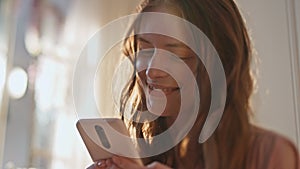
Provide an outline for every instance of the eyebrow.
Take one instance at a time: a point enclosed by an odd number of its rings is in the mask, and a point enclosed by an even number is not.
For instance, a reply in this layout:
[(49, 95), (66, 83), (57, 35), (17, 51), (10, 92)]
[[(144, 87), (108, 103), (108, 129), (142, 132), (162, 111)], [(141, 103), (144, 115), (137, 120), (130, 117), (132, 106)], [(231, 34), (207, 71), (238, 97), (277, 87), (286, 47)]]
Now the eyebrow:
[(137, 40), (150, 44), (152, 44), (150, 42), (145, 39), (141, 37), (137, 36)]
[[(164, 46), (171, 48), (179, 48), (177, 47), (184, 48), (188, 48), (184, 43), (180, 42), (176, 42), (172, 43), (168, 43)], [(141, 41), (145, 43), (151, 44), (152, 43), (147, 40), (143, 38), (138, 36), (137, 39), (137, 40)]]
[(177, 42), (173, 43), (169, 43), (165, 45), (166, 47), (175, 48), (179, 47), (182, 48), (187, 48), (187, 46), (180, 42)]

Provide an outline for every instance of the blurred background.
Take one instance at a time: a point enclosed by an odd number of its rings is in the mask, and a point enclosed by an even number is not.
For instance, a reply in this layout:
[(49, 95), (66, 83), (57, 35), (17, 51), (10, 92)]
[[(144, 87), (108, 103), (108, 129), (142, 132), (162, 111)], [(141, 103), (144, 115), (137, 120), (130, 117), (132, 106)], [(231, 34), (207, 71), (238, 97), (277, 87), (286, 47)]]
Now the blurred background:
[[(75, 125), (77, 118), (72, 101), (72, 80), (75, 65), (82, 49), (92, 35), (104, 25), (115, 19), (134, 12), (139, 0), (91, 0), (87, 1), (77, 0), (0, 0), (0, 168), (9, 169), (19, 168), (64, 169), (68, 168), (81, 169), (91, 164), (91, 160), (77, 131)], [(265, 1), (255, 0), (250, 1), (242, 0), (236, 0), (244, 15), (257, 52), (257, 62), (253, 62), (253, 69), (258, 70), (257, 79), (257, 88), (252, 99), (255, 114), (252, 120), (256, 124), (278, 132), (289, 138), (299, 147), (300, 143), (299, 123), (300, 119), (300, 42), (300, 10), (300, 0), (269, 0)], [(88, 102), (83, 101), (82, 106), (85, 111), (92, 111)], [(87, 97), (84, 92), (79, 96), (83, 98)], [(105, 110), (106, 112), (113, 106), (109, 105)], [(85, 76), (84, 71), (81, 76)]]

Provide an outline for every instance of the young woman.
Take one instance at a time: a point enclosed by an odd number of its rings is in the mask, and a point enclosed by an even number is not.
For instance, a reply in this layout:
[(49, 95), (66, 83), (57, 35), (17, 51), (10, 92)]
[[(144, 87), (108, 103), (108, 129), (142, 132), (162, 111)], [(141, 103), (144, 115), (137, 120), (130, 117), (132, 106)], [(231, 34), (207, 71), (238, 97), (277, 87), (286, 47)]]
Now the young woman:
[[(208, 114), (211, 103), (211, 85), (205, 64), (190, 47), (173, 37), (152, 33), (133, 35), (124, 42), (124, 52), (134, 64), (136, 72), (122, 95), (121, 110), (124, 116), (129, 106), (133, 115), (131, 119), (124, 118), (133, 137), (146, 139), (145, 143), (151, 147), (151, 138), (165, 131), (176, 121), (181, 105), (181, 87), (173, 76), (168, 72), (159, 69), (152, 65), (161, 64), (173, 67), (165, 58), (154, 58), (158, 51), (167, 54), (167, 50), (180, 58), (188, 67), (197, 81), (201, 101), (196, 121), (188, 133), (181, 141), (168, 151), (148, 157), (142, 159), (145, 166), (140, 166), (126, 157), (115, 156), (111, 159), (103, 160), (95, 163), (91, 168), (110, 168), (133, 169), (155, 168), (160, 169), (174, 168), (195, 169), (258, 169), (300, 169), (298, 152), (293, 144), (288, 140), (277, 134), (252, 125), (249, 121), (251, 110), (249, 102), (253, 87), (253, 81), (250, 68), (252, 58), (251, 43), (242, 16), (233, 0), (147, 0), (142, 2), (139, 8), (139, 13), (154, 12), (168, 14), (183, 18), (197, 27), (206, 35), (216, 50), (222, 63), (226, 79), (226, 102), (221, 120), (213, 134), (203, 143), (199, 143), (198, 139)], [(150, 109), (161, 102), (147, 96), (154, 91), (162, 91), (167, 101), (158, 118), (152, 121), (136, 122), (141, 116), (140, 112)], [(158, 25), (142, 20), (139, 29), (147, 29)], [(209, 60), (209, 52), (205, 52), (205, 46), (200, 42), (195, 41), (195, 45), (199, 47)], [(149, 59), (143, 59), (142, 51), (151, 52)], [(146, 69), (139, 69), (139, 65), (146, 65)], [(179, 27), (169, 29), (180, 29)], [(191, 97), (190, 102), (195, 98)], [(182, 112), (187, 114), (190, 112)]]

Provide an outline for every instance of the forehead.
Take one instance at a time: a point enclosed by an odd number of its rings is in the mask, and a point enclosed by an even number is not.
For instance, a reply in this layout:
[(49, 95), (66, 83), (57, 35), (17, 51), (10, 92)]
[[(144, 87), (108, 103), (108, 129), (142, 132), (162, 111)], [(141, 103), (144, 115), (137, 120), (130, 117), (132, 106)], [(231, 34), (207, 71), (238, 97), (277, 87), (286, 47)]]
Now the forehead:
[(181, 41), (176, 39), (172, 37), (167, 36), (158, 34), (139, 34), (138, 36), (137, 34), (137, 39), (138, 43), (147, 44), (153, 45), (159, 47), (157, 46), (174, 47), (187, 47), (187, 45), (182, 42)]
[(139, 21), (138, 21), (137, 25), (136, 25), (139, 32), (148, 33), (154, 33), (158, 34), (167, 35), (170, 37), (181, 37), (175, 39), (181, 39), (187, 36), (188, 36), (190, 31), (188, 27), (188, 23), (184, 22), (183, 19), (180, 9), (173, 5), (168, 5), (168, 6), (165, 4), (163, 5), (147, 7), (140, 15)]
[(144, 12), (156, 12), (170, 14), (180, 17), (182, 17), (182, 12), (180, 11), (182, 11), (178, 6), (173, 3), (166, 3), (162, 4), (159, 4), (146, 7), (143, 11)]
[(140, 22), (139, 29), (140, 32), (149, 33), (159, 34), (166, 35), (165, 32), (172, 32), (172, 35), (169, 35), (169, 37), (186, 37), (188, 34), (188, 30), (185, 24), (181, 22), (180, 21), (180, 20), (173, 19), (167, 15), (161, 15), (161, 18), (156, 18), (160, 16), (155, 15), (151, 15), (151, 12), (146, 18), (142, 18)]
[(161, 43), (162, 42), (167, 42), (165, 41), (177, 43), (179, 42), (184, 44), (190, 48), (195, 50), (197, 46), (196, 43), (198, 42), (195, 38), (199, 37), (195, 35), (195, 26), (181, 17), (179, 17), (179, 13), (175, 11), (168, 8), (162, 8), (164, 7), (156, 8), (151, 7), (145, 11), (139, 14), (138, 15), (135, 22), (133, 27), (135, 35), (139, 35), (136, 37), (150, 41), (155, 40), (155, 46), (157, 42)]

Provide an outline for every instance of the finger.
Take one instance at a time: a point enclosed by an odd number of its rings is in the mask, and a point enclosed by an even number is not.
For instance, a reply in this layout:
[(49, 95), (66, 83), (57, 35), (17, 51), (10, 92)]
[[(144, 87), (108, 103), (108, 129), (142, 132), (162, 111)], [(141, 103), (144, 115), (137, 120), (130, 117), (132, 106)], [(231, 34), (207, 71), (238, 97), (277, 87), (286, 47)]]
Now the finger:
[(105, 164), (106, 162), (106, 168), (104, 169), (122, 169), (120, 168), (115, 164), (114, 163), (112, 160), (113, 159), (106, 159)]
[(152, 163), (148, 165), (147, 164), (147, 169), (171, 169), (171, 168), (158, 162), (154, 162)]
[(110, 159), (107, 159), (106, 161), (106, 165), (108, 168), (112, 167), (113, 163), (114, 162)]
[(120, 168), (115, 164), (112, 164), (108, 169), (122, 169)]
[(146, 168), (140, 165), (135, 162), (123, 157), (115, 156), (113, 156), (112, 159), (113, 163), (117, 165), (119, 168), (124, 169), (144, 169)]
[(107, 168), (106, 161), (107, 160), (101, 160), (97, 161), (94, 163), (95, 169), (103, 169)]

